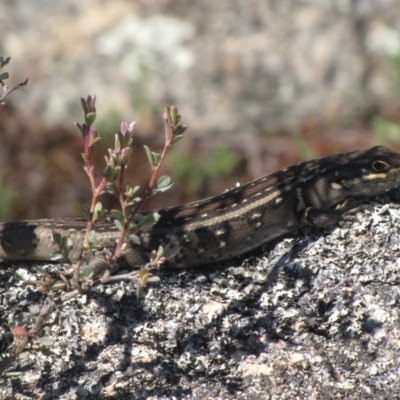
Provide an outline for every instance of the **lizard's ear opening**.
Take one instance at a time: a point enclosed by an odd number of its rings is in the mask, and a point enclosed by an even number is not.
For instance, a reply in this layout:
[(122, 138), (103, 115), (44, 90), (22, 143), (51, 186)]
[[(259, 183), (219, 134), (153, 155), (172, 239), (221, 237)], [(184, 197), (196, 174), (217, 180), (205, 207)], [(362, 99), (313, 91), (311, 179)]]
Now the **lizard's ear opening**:
[(380, 160), (377, 160), (372, 163), (372, 169), (377, 172), (381, 172), (389, 170), (390, 168), (389, 164), (384, 161)]

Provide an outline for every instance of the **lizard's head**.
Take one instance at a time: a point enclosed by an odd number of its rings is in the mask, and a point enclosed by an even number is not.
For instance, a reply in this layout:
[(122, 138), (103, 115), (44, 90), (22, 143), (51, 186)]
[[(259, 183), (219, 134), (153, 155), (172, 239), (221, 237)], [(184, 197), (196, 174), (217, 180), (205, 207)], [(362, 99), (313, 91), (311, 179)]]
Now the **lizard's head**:
[(375, 146), (368, 150), (350, 153), (348, 157), (338, 168), (334, 173), (334, 178), (331, 184), (332, 188), (339, 190), (343, 190), (347, 196), (360, 197), (372, 197), (382, 193), (387, 190), (400, 185), (400, 153), (391, 150), (382, 146)]

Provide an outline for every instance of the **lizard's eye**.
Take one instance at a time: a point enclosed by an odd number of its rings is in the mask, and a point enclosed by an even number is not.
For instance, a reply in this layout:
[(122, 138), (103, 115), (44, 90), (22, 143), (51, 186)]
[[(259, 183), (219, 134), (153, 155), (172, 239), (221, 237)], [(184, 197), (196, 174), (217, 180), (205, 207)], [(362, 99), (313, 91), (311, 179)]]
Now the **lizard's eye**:
[(390, 165), (385, 162), (381, 160), (377, 160), (372, 163), (372, 167), (374, 171), (378, 172), (382, 172), (387, 170), (391, 167), (388, 166)]

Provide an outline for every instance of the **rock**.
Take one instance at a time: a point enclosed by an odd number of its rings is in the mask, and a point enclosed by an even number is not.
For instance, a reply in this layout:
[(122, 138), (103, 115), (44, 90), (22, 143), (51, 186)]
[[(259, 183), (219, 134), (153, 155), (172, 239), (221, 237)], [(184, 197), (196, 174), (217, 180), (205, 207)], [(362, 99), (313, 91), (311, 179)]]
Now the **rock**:
[[(77, 298), (59, 306), (40, 335), (53, 345), (46, 348), (37, 341), (32, 344), (24, 359), (12, 364), (0, 386), (0, 399), (8, 399), (12, 396), (102, 399), (232, 398), (239, 399), (277, 398), (284, 399), (302, 398), (313, 399), (347, 398), (356, 399), (400, 397), (398, 342), (400, 331), (398, 304), (400, 294), (399, 283), (400, 206), (396, 204), (384, 205), (374, 202), (371, 209), (358, 213), (356, 221), (343, 223), (329, 230), (306, 229), (273, 243), (263, 252), (259, 251), (245, 258), (196, 270), (162, 271), (160, 284), (148, 287), (145, 298), (139, 301), (135, 297), (134, 284), (119, 282), (98, 288), (87, 295), (87, 302), (83, 303)], [(43, 303), (44, 298), (22, 285), (12, 265), (0, 270), (0, 321), (1, 353), (5, 358), (12, 338), (6, 321), (16, 321), (22, 313), (29, 314), (33, 306)], [(49, 266), (18, 266), (37, 275)]]

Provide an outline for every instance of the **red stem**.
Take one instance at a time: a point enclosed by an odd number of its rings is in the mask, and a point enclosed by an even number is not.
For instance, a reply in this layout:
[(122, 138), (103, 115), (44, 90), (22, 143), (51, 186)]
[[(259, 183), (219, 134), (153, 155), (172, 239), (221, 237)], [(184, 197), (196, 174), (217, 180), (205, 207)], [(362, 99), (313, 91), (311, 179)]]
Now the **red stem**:
[[(154, 166), (150, 180), (146, 190), (144, 194), (140, 200), (135, 206), (128, 219), (126, 219), (118, 242), (113, 255), (112, 258), (115, 262), (118, 257), (119, 252), (124, 242), (129, 230), (129, 226), (132, 220), (139, 210), (151, 195), (154, 188), (159, 171), (170, 147), (172, 142), (173, 138), (166, 142), (162, 153), (158, 162), (156, 166)], [(126, 217), (124, 211), (124, 216)]]

